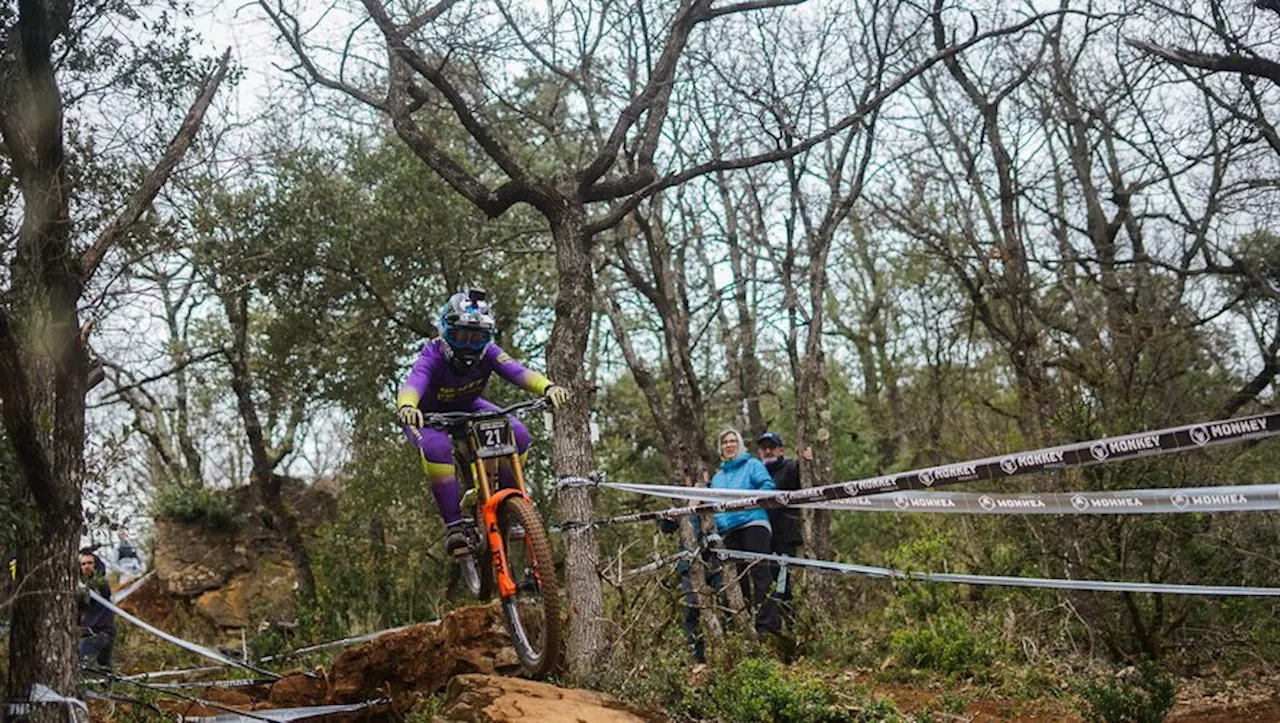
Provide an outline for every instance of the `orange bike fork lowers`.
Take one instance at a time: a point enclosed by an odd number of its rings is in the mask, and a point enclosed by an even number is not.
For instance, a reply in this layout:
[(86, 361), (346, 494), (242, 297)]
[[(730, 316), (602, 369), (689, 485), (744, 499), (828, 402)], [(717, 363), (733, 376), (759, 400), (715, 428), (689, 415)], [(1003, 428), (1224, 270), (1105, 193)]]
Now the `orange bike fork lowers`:
[(504, 500), (511, 496), (524, 497), (523, 493), (515, 489), (503, 489), (494, 494), (484, 505), (481, 510), (492, 556), (492, 565), (500, 596), (505, 599), (515, 595), (517, 589), (507, 563), (506, 549), (498, 519), (498, 509)]

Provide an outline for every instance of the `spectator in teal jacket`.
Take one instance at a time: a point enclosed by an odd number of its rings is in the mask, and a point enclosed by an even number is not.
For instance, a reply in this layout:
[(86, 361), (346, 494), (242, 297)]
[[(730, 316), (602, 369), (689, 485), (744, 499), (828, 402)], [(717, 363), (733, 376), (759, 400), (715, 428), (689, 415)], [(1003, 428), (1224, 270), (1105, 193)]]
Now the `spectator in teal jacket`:
[[(773, 479), (762, 462), (747, 453), (741, 433), (732, 429), (725, 429), (718, 438), (722, 464), (708, 486), (714, 489), (743, 489), (765, 492), (775, 490)], [(755, 626), (757, 635), (762, 637), (781, 630), (780, 612), (770, 593), (773, 577), (771, 564), (764, 562), (747, 563), (739, 560), (736, 564), (744, 598), (755, 612)], [(768, 513), (760, 507), (746, 510), (719, 513), (715, 515), (717, 530), (722, 537), (727, 548), (764, 554), (770, 554), (772, 532)]]

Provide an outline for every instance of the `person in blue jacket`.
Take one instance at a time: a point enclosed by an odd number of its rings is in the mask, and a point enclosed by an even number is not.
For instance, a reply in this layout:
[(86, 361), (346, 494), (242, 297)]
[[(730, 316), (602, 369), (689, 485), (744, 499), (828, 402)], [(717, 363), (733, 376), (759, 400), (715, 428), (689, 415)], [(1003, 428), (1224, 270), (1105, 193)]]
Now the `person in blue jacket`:
[[(717, 437), (722, 461), (709, 486), (714, 489), (744, 489), (764, 492), (774, 490), (775, 484), (765, 465), (746, 451), (742, 435), (735, 429), (726, 429)], [(722, 537), (727, 548), (764, 554), (770, 554), (772, 531), (768, 514), (763, 508), (717, 513), (715, 519), (717, 530)], [(769, 591), (773, 580), (772, 566), (764, 562), (747, 563), (740, 561), (736, 563), (744, 598), (755, 612), (755, 627), (757, 635), (761, 637), (781, 630), (780, 612)]]

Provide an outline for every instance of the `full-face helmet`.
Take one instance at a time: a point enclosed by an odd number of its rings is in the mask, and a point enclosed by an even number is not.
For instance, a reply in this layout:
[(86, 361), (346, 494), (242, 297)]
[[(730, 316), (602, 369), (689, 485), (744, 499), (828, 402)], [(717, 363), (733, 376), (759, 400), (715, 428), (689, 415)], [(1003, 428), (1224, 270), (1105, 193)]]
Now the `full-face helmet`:
[(440, 334), (445, 341), (446, 354), (455, 369), (461, 371), (469, 370), (482, 358), (488, 346), (492, 341), (496, 326), (485, 290), (478, 288), (465, 288), (450, 297), (442, 307), (439, 325)]

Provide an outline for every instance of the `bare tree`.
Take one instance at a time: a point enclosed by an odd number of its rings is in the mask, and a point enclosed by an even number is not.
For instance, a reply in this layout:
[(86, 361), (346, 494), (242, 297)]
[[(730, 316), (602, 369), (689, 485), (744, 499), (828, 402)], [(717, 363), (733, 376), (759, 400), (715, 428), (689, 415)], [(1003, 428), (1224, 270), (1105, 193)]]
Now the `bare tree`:
[[(612, 253), (605, 253), (609, 265), (622, 274), (644, 300), (643, 315), (657, 320), (659, 344), (663, 354), (661, 378), (670, 386), (671, 403), (665, 399), (656, 377), (633, 345), (635, 325), (626, 320), (617, 298), (625, 294), (625, 288), (608, 288), (599, 296), (624, 359), (643, 394), (657, 428), (661, 431), (672, 472), (686, 487), (701, 484), (701, 473), (715, 458), (706, 434), (706, 408), (703, 375), (698, 374), (695, 353), (699, 339), (694, 324), (698, 322), (698, 301), (688, 277), (690, 252), (703, 243), (693, 228), (671, 229), (677, 218), (692, 219), (677, 202), (676, 218), (669, 217), (664, 196), (660, 194), (632, 214), (631, 223), (615, 230)], [(707, 588), (703, 557), (699, 555), (692, 560), (691, 580), (697, 597), (706, 606), (715, 606), (716, 594)], [(713, 645), (721, 641), (722, 633), (717, 615), (705, 615), (701, 617)], [(682, 542), (688, 550), (698, 549), (692, 526), (681, 523)], [(708, 514), (692, 520), (705, 536), (715, 529)], [(742, 606), (740, 599), (729, 600), (735, 610)], [(624, 231), (634, 229), (634, 235), (629, 239)], [(716, 303), (715, 295), (703, 305)], [(632, 243), (639, 247), (633, 253)]]
[[(1211, 327), (1218, 319), (1248, 312), (1241, 298), (1264, 299), (1265, 279), (1244, 276), (1243, 266), (1232, 262), (1230, 227), (1255, 220), (1267, 171), (1266, 144), (1245, 119), (1191, 92), (1172, 90), (1161, 67), (1120, 44), (1124, 18), (1095, 14), (1087, 4), (1080, 15), (1062, 15), (1016, 43), (991, 48), (984, 57), (955, 58), (921, 80), (919, 131), (892, 166), (907, 182), (877, 198), (877, 210), (908, 238), (923, 261), (951, 276), (969, 321), (955, 329), (980, 356), (998, 357), (1001, 379), (970, 399), (1006, 422), (966, 435), (969, 446), (1027, 444), (1167, 425), (1212, 414), (1233, 393), (1221, 366), (1213, 383), (1196, 372), (1218, 362)], [(1025, 548), (1047, 567), (1107, 576), (1116, 564), (1158, 580), (1187, 573), (1162, 552), (1195, 535), (1182, 519), (1160, 525), (1134, 519), (1104, 521), (1071, 517), (1055, 523), (1054, 535), (1020, 531), (993, 519), (1001, 534), (1025, 536)], [(1156, 655), (1195, 611), (1178, 601), (1073, 595), (1072, 602), (1113, 656)], [(1245, 378), (1244, 399), (1253, 399), (1274, 375), (1273, 322), (1253, 327), (1263, 361), (1264, 380)], [(1136, 485), (1142, 475), (1101, 470), (1070, 479), (1074, 484), (1111, 488)], [(1167, 113), (1162, 106), (1173, 92), (1179, 102), (1199, 103), (1202, 116)], [(934, 17), (934, 47), (945, 47), (948, 32), (942, 18)], [(976, 368), (959, 371), (973, 380), (985, 372)]]
[(902, 448), (905, 422), (899, 381), (902, 374), (901, 361), (895, 347), (907, 343), (903, 338), (907, 329), (904, 293), (898, 284), (905, 275), (881, 238), (880, 229), (872, 227), (867, 218), (850, 219), (850, 232), (838, 252), (841, 258), (847, 259), (843, 272), (833, 276), (830, 296), (837, 307), (846, 309), (845, 313), (832, 313), (831, 318), (836, 334), (850, 342), (855, 349), (862, 379), (861, 399), (876, 451), (873, 469), (876, 474), (883, 474), (893, 467)]
[[(829, 484), (835, 477), (825, 343), (833, 245), (861, 197), (873, 160), (879, 104), (873, 101), (884, 89), (884, 81), (917, 50), (901, 40), (909, 35), (909, 25), (920, 21), (888, 3), (873, 3), (850, 13), (834, 15), (812, 29), (806, 29), (764, 53), (763, 63), (769, 82), (768, 91), (759, 95), (760, 113), (769, 115), (779, 130), (778, 145), (799, 150), (780, 161), (785, 238), (783, 254), (775, 258), (777, 279), (782, 288), (788, 326), (787, 349), (796, 390), (794, 407), (797, 444), (814, 447), (814, 459), (800, 461), (806, 486)], [(802, 148), (794, 129), (805, 126), (834, 127), (849, 107), (866, 109), (858, 123), (814, 146)], [(807, 544), (815, 556), (830, 559), (829, 512), (815, 511), (808, 516)], [(761, 236), (771, 202), (759, 183), (750, 185), (744, 206), (753, 210), (757, 237)], [(813, 598), (821, 604), (832, 602), (829, 579), (816, 578)], [(843, 40), (847, 23), (859, 28), (854, 40)], [(791, 69), (796, 57), (812, 59), (798, 70)], [(841, 88), (842, 94), (833, 93), (828, 84)]]
[(240, 284), (230, 289), (220, 289), (219, 295), (230, 326), (231, 342), (226, 351), (227, 359), (231, 372), (230, 382), (247, 438), (252, 462), (251, 487), (274, 521), (289, 552), (297, 578), (299, 594), (304, 610), (315, 610), (316, 589), (310, 554), (303, 539), (297, 517), (283, 497), (282, 490), (285, 479), (276, 469), (293, 453), (310, 390), (298, 390), (287, 410), (287, 419), (283, 420), (284, 432), (279, 443), (273, 444), (266, 434), (276, 425), (269, 419), (265, 425), (255, 395), (255, 386), (249, 365), (250, 288), (248, 284)]
[[(188, 148), (227, 70), (228, 55), (204, 82), (179, 131), (113, 220), (85, 248), (77, 248), (68, 215), (73, 191), (67, 173), (63, 129), (63, 101), (55, 70), (53, 50), (70, 29), (71, 3), (19, 2), (17, 16), (7, 15), (0, 31), (0, 136), (23, 199), (22, 222), (0, 307), (0, 390), (5, 428), (20, 462), (23, 491), (35, 506), (34, 532), (19, 554), (19, 573), (29, 593), (15, 600), (10, 644), (9, 691), (23, 697), (38, 683), (64, 694), (73, 694), (77, 671), (75, 651), (75, 554), (81, 527), (81, 497), (84, 478), (84, 415), (89, 367), (86, 350), (90, 329), (80, 325), (78, 303), (103, 261), (144, 212)], [(53, 722), (66, 714), (59, 707), (37, 706), (32, 720)]]
[[(166, 333), (157, 358), (146, 361), (165, 368), (143, 375), (128, 368), (138, 360), (103, 359), (112, 390), (104, 394), (103, 405), (124, 403), (134, 418), (130, 428), (145, 440), (147, 466), (144, 477), (151, 489), (200, 487), (204, 482), (204, 456), (195, 431), (196, 421), (192, 407), (192, 368), (223, 354), (221, 349), (201, 351), (193, 348), (191, 328), (201, 301), (194, 281), (190, 278), (191, 264), (189, 259), (149, 259), (139, 264), (132, 276), (158, 298), (159, 308), (152, 314), (163, 326)], [(137, 340), (132, 340), (130, 346), (138, 346)]]
[[(1280, 62), (1262, 56), (1259, 50), (1269, 43), (1258, 19), (1266, 12), (1280, 17), (1280, 4), (1271, 0), (1254, 0), (1254, 15), (1233, 13), (1233, 8), (1215, 3), (1206, 8), (1182, 3), (1155, 3), (1152, 10), (1160, 20), (1172, 18), (1171, 24), (1176, 30), (1172, 41), (1158, 42), (1128, 37), (1126, 43), (1181, 70), (1184, 77), (1204, 95), (1207, 115), (1211, 108), (1255, 129), (1261, 141), (1280, 157), (1280, 138), (1273, 112), (1280, 89)], [(1222, 406), (1219, 413), (1227, 417), (1256, 399), (1259, 394), (1274, 382), (1280, 369), (1280, 326), (1271, 325), (1275, 302), (1280, 300), (1280, 288), (1273, 269), (1274, 240), (1267, 235), (1246, 236), (1238, 248), (1213, 247), (1202, 230), (1193, 258), (1200, 257), (1206, 272), (1230, 278), (1241, 299), (1268, 299), (1260, 306), (1247, 302), (1243, 307), (1262, 365)], [(1258, 195), (1262, 207), (1274, 206), (1274, 186), (1260, 172), (1235, 190)]]

